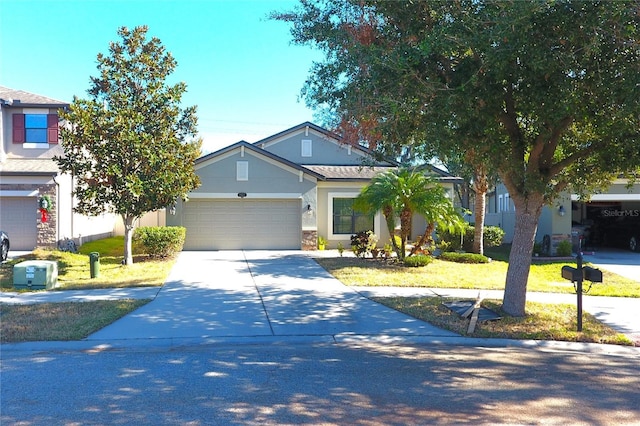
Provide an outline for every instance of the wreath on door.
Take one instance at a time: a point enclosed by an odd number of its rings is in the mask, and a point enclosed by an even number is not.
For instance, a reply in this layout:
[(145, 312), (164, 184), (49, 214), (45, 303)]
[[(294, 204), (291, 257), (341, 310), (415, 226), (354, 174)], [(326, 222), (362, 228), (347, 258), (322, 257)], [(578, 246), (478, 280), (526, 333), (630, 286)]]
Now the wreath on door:
[(38, 201), (39, 209), (39, 210), (41, 214), (41, 220), (43, 223), (47, 222), (48, 218), (48, 216), (52, 207), (52, 202), (49, 196), (47, 195), (41, 195)]

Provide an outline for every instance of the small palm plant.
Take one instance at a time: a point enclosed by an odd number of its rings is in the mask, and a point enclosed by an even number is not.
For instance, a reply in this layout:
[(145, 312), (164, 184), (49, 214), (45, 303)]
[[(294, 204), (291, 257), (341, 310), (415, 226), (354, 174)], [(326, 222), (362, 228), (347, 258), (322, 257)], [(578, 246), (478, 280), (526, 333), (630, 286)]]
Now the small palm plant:
[[(431, 241), (431, 236), (436, 226), (452, 231), (463, 227), (465, 222), (455, 209), (451, 201), (446, 195), (444, 189), (437, 181), (414, 169), (406, 168), (395, 169), (374, 177), (369, 185), (363, 188), (356, 200), (354, 206), (358, 210), (368, 213), (382, 212), (390, 235), (394, 235), (395, 226), (398, 219), (400, 223), (400, 238), (391, 238), (393, 249), (400, 260), (404, 260), (406, 251), (406, 244), (410, 235), (412, 218), (415, 213), (425, 218), (427, 225), (425, 232), (418, 241), (416, 248)], [(409, 255), (415, 254), (415, 249)]]

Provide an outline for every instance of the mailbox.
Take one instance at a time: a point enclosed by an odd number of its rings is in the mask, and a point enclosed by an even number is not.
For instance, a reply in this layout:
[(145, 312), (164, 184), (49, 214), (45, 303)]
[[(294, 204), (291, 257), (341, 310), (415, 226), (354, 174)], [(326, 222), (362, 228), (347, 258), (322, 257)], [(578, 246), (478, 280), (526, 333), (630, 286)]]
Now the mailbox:
[(592, 282), (600, 283), (603, 282), (602, 273), (599, 269), (596, 269), (588, 266), (584, 266), (583, 269), (584, 274), (583, 276), (584, 280)]
[(567, 266), (563, 266), (561, 271), (562, 277), (563, 278), (569, 280), (573, 282), (578, 281), (582, 276), (582, 271), (579, 270), (573, 267)]

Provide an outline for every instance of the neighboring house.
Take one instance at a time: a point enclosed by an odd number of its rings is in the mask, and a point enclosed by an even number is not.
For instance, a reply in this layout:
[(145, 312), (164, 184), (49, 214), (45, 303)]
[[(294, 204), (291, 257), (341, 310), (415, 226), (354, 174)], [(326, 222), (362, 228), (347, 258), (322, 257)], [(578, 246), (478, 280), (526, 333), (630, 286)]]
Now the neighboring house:
[[(562, 240), (571, 239), (575, 250), (577, 250), (579, 236), (584, 236), (583, 249), (590, 249), (614, 244), (614, 236), (610, 235), (606, 238), (596, 235), (598, 226), (605, 227), (615, 221), (630, 217), (640, 216), (640, 183), (628, 187), (628, 182), (623, 179), (618, 179), (611, 184), (606, 192), (592, 195), (589, 201), (580, 201), (576, 194), (567, 194), (559, 198), (553, 205), (544, 207), (539, 221), (535, 241), (541, 244), (547, 235), (551, 244), (550, 248), (553, 255), (557, 243)], [(512, 242), (515, 223), (515, 208), (504, 185), (499, 184), (487, 195), (485, 225), (498, 226), (505, 230), (505, 242)], [(628, 237), (637, 236), (638, 229), (628, 229)], [(622, 248), (626, 244), (617, 244)]]
[[(31, 250), (37, 247), (55, 247), (61, 239), (72, 238), (76, 243), (112, 235), (117, 218), (111, 215), (88, 217), (73, 213), (72, 176), (62, 175), (52, 157), (63, 154), (59, 141), (59, 124), (58, 111), (68, 107), (68, 103), (20, 90), (15, 90), (0, 86), (0, 228), (9, 234), (12, 250)], [(53, 202), (49, 212), (45, 218), (39, 210), (40, 200), (46, 196)]]
[[(242, 141), (197, 159), (195, 169), (202, 182), (201, 186), (189, 194), (189, 201), (177, 203), (174, 215), (167, 214), (166, 224), (185, 226), (187, 230), (185, 250), (258, 249), (315, 249), (319, 235), (328, 240), (328, 246), (334, 248), (340, 243), (349, 250), (351, 235), (361, 230), (373, 230), (382, 245), (390, 238), (380, 212), (372, 217), (353, 211), (353, 201), (363, 187), (377, 174), (399, 166), (392, 160), (375, 160), (365, 148), (342, 143), (338, 135), (307, 122), (252, 144)], [(451, 195), (458, 179), (434, 167), (428, 167), (429, 171), (438, 177)], [(417, 237), (425, 228), (425, 223), (417, 218), (414, 222), (413, 237)]]

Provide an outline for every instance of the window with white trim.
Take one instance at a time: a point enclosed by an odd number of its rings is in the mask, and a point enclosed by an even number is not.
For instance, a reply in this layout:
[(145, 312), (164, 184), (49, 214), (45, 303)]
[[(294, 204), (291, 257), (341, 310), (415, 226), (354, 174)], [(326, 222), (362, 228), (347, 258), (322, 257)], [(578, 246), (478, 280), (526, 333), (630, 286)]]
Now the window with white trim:
[(333, 210), (332, 219), (332, 233), (335, 235), (352, 235), (362, 231), (374, 230), (374, 216), (356, 211), (353, 207), (354, 198), (333, 198), (332, 203)]
[(236, 166), (236, 180), (239, 181), (248, 181), (249, 178), (248, 167), (249, 164), (248, 161), (237, 161)]

